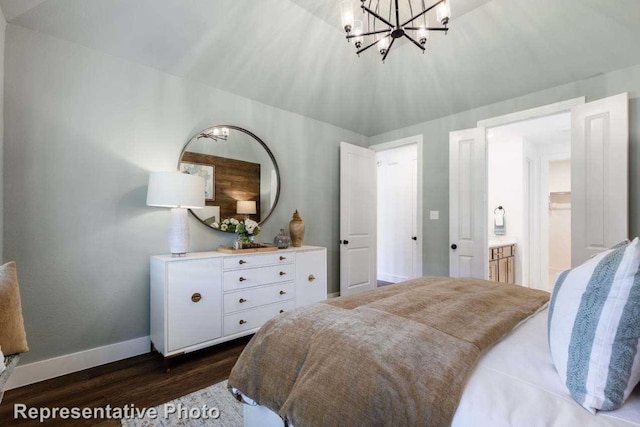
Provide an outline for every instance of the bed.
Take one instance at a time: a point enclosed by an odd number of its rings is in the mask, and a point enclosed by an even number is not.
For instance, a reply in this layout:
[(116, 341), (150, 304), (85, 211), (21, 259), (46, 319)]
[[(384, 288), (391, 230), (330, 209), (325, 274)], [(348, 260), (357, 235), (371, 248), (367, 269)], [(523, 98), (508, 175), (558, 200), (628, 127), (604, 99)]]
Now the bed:
[[(498, 329), (488, 334), (494, 337), (487, 341), (484, 336), (476, 343), (479, 330), (470, 325), (472, 338), (463, 338), (479, 345), (480, 352), (466, 372), (456, 364), (442, 364), (443, 377), (451, 383), (451, 390), (425, 387), (423, 372), (427, 365), (440, 363), (438, 352), (429, 354), (430, 363), (416, 363), (409, 354), (409, 363), (390, 364), (387, 372), (379, 373), (387, 367), (367, 360), (366, 364), (376, 365), (374, 372), (367, 373), (366, 367), (354, 366), (357, 373), (346, 381), (337, 379), (335, 384), (347, 384), (352, 381), (353, 387), (339, 387), (319, 381), (316, 374), (323, 369), (325, 359), (329, 370), (343, 369), (331, 361), (331, 353), (324, 353), (323, 360), (314, 362), (313, 354), (305, 351), (289, 378), (280, 375), (277, 361), (268, 362), (269, 352), (262, 352), (267, 347), (248, 345), (249, 354), (240, 356), (239, 364), (234, 369), (229, 380), (230, 390), (245, 402), (245, 426), (281, 426), (285, 424), (278, 412), (285, 415), (290, 425), (390, 425), (515, 426), (565, 426), (569, 425), (640, 426), (640, 386), (636, 388), (624, 405), (616, 410), (592, 415), (574, 401), (560, 380), (548, 351), (546, 297), (536, 291), (511, 285), (503, 285), (472, 279), (426, 278), (382, 288), (355, 298), (349, 297), (310, 307), (307, 311), (308, 317), (317, 319), (311, 327), (317, 331), (326, 329), (321, 314), (325, 304), (358, 311), (361, 305), (380, 311), (382, 302), (387, 305), (382, 310), (392, 311), (416, 298), (413, 289), (420, 288), (425, 281), (433, 288), (451, 286), (455, 289), (476, 287), (483, 293), (485, 287), (492, 292), (514, 291), (525, 296), (506, 303), (518, 307), (517, 315), (497, 321)], [(477, 309), (473, 303), (466, 309), (457, 302), (460, 298), (456, 295), (454, 309), (459, 313), (445, 321), (444, 330), (451, 324), (469, 322), (467, 311), (489, 311), (489, 316), (502, 319), (489, 305)], [(260, 342), (287, 329), (300, 314), (295, 312), (267, 324), (263, 338), (260, 331), (254, 339)], [(382, 383), (389, 382), (389, 387), (377, 385), (367, 392), (367, 387), (361, 387), (359, 378), (368, 375), (382, 378)], [(316, 411), (331, 414), (325, 418), (304, 418), (305, 408), (312, 401)], [(272, 399), (265, 393), (263, 381), (269, 381), (269, 375), (279, 376), (272, 383)], [(311, 391), (297, 392), (298, 383), (306, 379), (312, 380)], [(409, 366), (410, 371), (403, 377), (401, 386), (389, 379)], [(315, 389), (333, 390), (309, 399)], [(355, 399), (366, 402), (362, 414), (354, 409), (360, 404)], [(349, 377), (351, 367), (334, 376)], [(385, 358), (385, 349), (369, 350)], [(427, 298), (439, 300), (434, 307), (442, 306), (441, 295)], [(410, 317), (396, 326), (400, 327), (417, 319)], [(426, 409), (419, 408), (423, 400), (433, 406)], [(451, 399), (456, 405), (447, 409), (446, 399)], [(379, 406), (381, 410), (372, 417), (370, 412)], [(340, 353), (341, 345), (328, 351)], [(413, 377), (419, 384), (406, 385)], [(361, 346), (365, 340), (356, 339), (356, 346)], [(297, 352), (292, 346), (285, 354)], [(345, 365), (359, 363), (350, 359)], [(398, 412), (398, 402), (405, 406)], [(391, 339), (379, 337), (381, 343)], [(439, 312), (436, 320), (445, 318)], [(306, 326), (293, 326), (304, 331)], [(415, 387), (411, 394), (405, 392)]]

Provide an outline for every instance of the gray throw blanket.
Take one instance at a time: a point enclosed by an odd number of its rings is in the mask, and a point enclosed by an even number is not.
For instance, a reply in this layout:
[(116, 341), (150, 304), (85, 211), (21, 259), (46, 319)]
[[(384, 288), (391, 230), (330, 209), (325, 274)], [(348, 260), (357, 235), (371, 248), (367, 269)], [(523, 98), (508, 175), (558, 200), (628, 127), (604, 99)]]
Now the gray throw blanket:
[(520, 322), (535, 313), (550, 297), (546, 292), (481, 280), (425, 277), (354, 296), (342, 297), (284, 314), (266, 323), (250, 341), (231, 373), (228, 384), (256, 402), (269, 408), (296, 427), (315, 426), (447, 426), (451, 422), (466, 382), (482, 352), (499, 340)]

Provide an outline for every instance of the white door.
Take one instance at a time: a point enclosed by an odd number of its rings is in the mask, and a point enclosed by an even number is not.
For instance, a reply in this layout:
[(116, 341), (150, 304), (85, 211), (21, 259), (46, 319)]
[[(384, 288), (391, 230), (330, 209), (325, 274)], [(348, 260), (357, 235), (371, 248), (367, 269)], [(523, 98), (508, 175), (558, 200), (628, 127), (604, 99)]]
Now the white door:
[(571, 226), (572, 244), (572, 266), (578, 265), (593, 255), (629, 237), (628, 232), (628, 145), (629, 137), (628, 94), (625, 93), (572, 108), (572, 145), (571, 149), (572, 193), (571, 197), (572, 209)]
[(417, 144), (413, 144), (376, 152), (377, 168), (377, 279), (389, 282), (396, 283), (417, 277), (417, 248), (418, 244), (417, 221)]
[(340, 244), (340, 294), (344, 296), (353, 294), (376, 288), (377, 283), (376, 276), (376, 174), (375, 151), (343, 142), (341, 142), (340, 149)]
[(487, 200), (486, 146), (485, 127), (481, 127), (472, 129), (450, 132), (450, 196), (450, 265), (449, 274), (453, 277), (474, 277), (484, 279), (488, 278), (488, 261), (485, 255), (487, 244), (487, 234), (486, 230), (487, 218), (486, 206)]

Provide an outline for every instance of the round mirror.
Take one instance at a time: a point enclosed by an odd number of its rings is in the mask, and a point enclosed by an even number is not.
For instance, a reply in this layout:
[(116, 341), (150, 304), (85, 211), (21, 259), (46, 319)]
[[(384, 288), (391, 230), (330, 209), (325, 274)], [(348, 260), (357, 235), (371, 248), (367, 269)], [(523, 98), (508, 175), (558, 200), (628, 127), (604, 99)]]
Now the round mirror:
[(189, 210), (202, 223), (212, 228), (212, 224), (227, 218), (242, 219), (248, 217), (261, 224), (270, 216), (278, 200), (280, 191), (280, 178), (279, 171), (275, 158), (265, 143), (252, 133), (236, 126), (218, 125), (203, 130), (192, 137), (182, 150), (179, 161), (178, 168), (181, 172), (199, 175), (205, 179), (205, 209)]

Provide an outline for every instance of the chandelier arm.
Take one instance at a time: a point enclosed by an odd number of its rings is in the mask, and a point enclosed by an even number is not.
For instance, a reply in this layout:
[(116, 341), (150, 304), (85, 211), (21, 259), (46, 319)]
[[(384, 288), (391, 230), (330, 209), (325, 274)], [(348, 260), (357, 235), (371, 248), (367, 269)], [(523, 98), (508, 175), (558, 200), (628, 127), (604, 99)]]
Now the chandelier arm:
[[(418, 30), (423, 29), (431, 31), (443, 31), (445, 32), (449, 30), (449, 28), (447, 27), (403, 27), (404, 30)], [(354, 36), (349, 36), (352, 37), (356, 37)]]
[(434, 8), (441, 3), (445, 1), (446, 0), (439, 0), (431, 6), (418, 14), (414, 16), (399, 26), (403, 27), (408, 24), (412, 22), (418, 18), (422, 16)]
[(367, 46), (361, 49), (356, 52), (358, 55), (368, 49), (381, 41), (384, 37), (377, 40), (376, 40)]
[[(399, 22), (400, 24), (399, 11), (399, 7), (398, 0), (395, 0), (395, 10), (396, 24), (396, 28), (398, 28), (400, 27)], [(387, 52), (388, 54), (388, 51)], [(386, 55), (385, 56), (386, 58)]]
[(358, 37), (362, 37), (372, 35), (391, 32), (391, 30), (389, 29), (383, 29), (385, 30), (381, 30), (369, 32), (357, 35), (355, 34), (350, 34), (346, 36), (349, 39)]
[(361, 5), (361, 8), (366, 11), (372, 16), (383, 22), (385, 24), (394, 29), (394, 25), (392, 24), (387, 20), (375, 12), (364, 5)]
[(414, 39), (405, 32), (403, 35), (406, 37), (414, 44), (423, 51), (425, 51), (425, 48)]
[(384, 62), (392, 47), (394, 42), (395, 42), (395, 38), (392, 38), (390, 43), (384, 55), (383, 56), (382, 61)]

